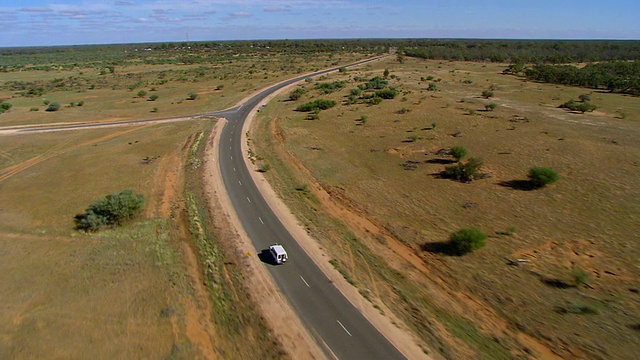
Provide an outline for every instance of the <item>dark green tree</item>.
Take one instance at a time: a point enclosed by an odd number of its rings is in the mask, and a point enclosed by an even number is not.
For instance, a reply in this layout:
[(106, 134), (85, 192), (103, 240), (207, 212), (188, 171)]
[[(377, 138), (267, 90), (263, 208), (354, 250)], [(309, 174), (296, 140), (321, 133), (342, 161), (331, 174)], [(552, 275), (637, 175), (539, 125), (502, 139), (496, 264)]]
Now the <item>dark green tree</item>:
[(530, 169), (528, 174), (528, 178), (532, 185), (539, 188), (554, 183), (558, 181), (560, 177), (558, 173), (554, 169), (547, 167), (541, 167), (535, 166)]
[(477, 228), (467, 227), (468, 228), (463, 228), (455, 232), (450, 234), (450, 243), (449, 243), (452, 253), (460, 256), (481, 248), (486, 246), (485, 240), (488, 236), (486, 234)]
[(84, 213), (76, 215), (74, 219), (77, 229), (87, 231), (95, 231), (108, 226), (117, 226), (132, 218), (143, 209), (145, 201), (143, 194), (137, 194), (131, 189), (127, 189), (117, 193), (113, 193), (106, 196), (102, 199), (95, 201), (86, 209)]
[(455, 146), (451, 148), (450, 152), (451, 156), (452, 156), (458, 161), (462, 160), (466, 156), (468, 152), (466, 148), (462, 146)]

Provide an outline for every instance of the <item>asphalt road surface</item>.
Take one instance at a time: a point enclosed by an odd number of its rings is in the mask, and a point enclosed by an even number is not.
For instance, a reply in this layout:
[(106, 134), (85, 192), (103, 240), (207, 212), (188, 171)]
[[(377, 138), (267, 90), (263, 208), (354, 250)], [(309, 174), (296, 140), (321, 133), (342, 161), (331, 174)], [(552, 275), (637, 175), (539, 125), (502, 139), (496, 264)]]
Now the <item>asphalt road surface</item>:
[[(244, 121), (255, 106), (259, 104), (266, 96), (283, 87), (306, 77), (319, 74), (315, 73), (279, 84), (267, 89), (253, 97), (242, 106), (211, 114), (224, 117), (229, 121), (221, 133), (219, 148), (220, 164), (223, 181), (232, 203), (245, 230), (259, 252), (275, 242), (284, 245), (290, 259), (283, 265), (273, 265), (265, 263), (282, 292), (289, 300), (293, 307), (327, 355), (341, 359), (404, 359), (403, 355), (364, 318), (360, 312), (345, 298), (305, 253), (271, 210), (254, 183), (244, 161), (241, 146), (241, 134)], [(336, 69), (329, 69), (319, 73), (329, 72)]]

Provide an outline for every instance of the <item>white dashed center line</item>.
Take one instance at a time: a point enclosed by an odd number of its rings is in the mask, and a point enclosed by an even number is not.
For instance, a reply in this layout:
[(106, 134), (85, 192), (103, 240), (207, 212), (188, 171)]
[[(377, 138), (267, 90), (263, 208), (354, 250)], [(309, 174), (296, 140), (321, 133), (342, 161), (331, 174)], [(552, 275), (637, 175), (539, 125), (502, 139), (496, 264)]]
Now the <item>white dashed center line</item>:
[(336, 320), (338, 323), (349, 336), (353, 336), (352, 335), (346, 328), (339, 320)]

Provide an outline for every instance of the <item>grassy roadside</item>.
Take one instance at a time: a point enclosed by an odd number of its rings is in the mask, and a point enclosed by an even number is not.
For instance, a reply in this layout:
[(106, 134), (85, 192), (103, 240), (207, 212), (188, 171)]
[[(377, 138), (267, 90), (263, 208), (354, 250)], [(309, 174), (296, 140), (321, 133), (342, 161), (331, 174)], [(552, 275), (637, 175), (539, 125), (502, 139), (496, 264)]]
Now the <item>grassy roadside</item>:
[(245, 275), (239, 265), (239, 256), (225, 231), (224, 216), (207, 207), (206, 191), (201, 180), (204, 178), (202, 161), (205, 144), (203, 139), (207, 139), (211, 129), (205, 132), (198, 133), (191, 147), (185, 167), (186, 175), (185, 195), (187, 220), (189, 225), (189, 230), (199, 254), (202, 273), (213, 304), (212, 316), (215, 321), (220, 342), (216, 341), (217, 351), (226, 359), (277, 359), (285, 357), (282, 345), (272, 338), (266, 323), (245, 287)]
[[(268, 163), (271, 169), (264, 174), (278, 193), (303, 223), (306, 228), (331, 254), (333, 258), (330, 262), (351, 284), (358, 288), (361, 294), (376, 306), (377, 302), (383, 301), (418, 334), (421, 340), (447, 358), (457, 358), (479, 354), (479, 358), (494, 359), (511, 359), (512, 355), (508, 349), (493, 338), (484, 334), (462, 317), (448, 311), (432, 301), (428, 290), (416, 285), (415, 279), (406, 276), (388, 265), (386, 261), (350, 231), (344, 223), (324, 211), (318, 200), (309, 189), (309, 180), (294, 169), (284, 159), (288, 156), (276, 145), (272, 136), (270, 112), (264, 112), (256, 120), (250, 143), (258, 163)], [(457, 340), (444, 336), (439, 324), (443, 325), (446, 333), (453, 335)]]
[[(437, 333), (440, 342), (446, 344), (445, 354), (462, 358), (472, 353), (495, 357), (493, 346), (509, 348), (513, 356), (534, 357), (543, 354), (601, 356), (615, 352), (621, 358), (633, 358), (638, 311), (636, 254), (637, 225), (630, 221), (639, 210), (633, 176), (638, 152), (637, 99), (627, 96), (598, 92), (591, 94), (599, 110), (591, 114), (570, 113), (556, 107), (565, 98), (577, 98), (584, 89), (535, 83), (500, 74), (500, 65), (406, 59), (403, 65), (388, 61), (299, 84), (300, 98), (291, 102), (285, 94), (266, 108), (263, 127), (254, 131), (256, 168), (267, 169), (267, 176), (278, 185), (281, 196), (290, 200), (293, 211), (306, 217), (305, 226), (333, 256), (333, 263), (365, 297), (383, 299), (392, 308), (402, 308), (420, 332)], [(451, 159), (441, 152), (454, 146), (463, 146), (484, 159), (489, 178), (466, 184), (438, 177)], [(464, 257), (450, 256), (437, 250), (453, 230), (470, 224), (489, 232), (488, 247)], [(365, 80), (381, 75), (390, 68), (389, 85), (398, 90), (398, 96), (375, 105), (356, 99)], [(515, 186), (536, 163), (552, 166), (561, 173), (562, 181), (540, 191), (525, 191)], [(337, 106), (312, 115), (293, 110), (299, 105), (319, 99), (335, 101)], [(397, 287), (389, 286), (378, 273), (381, 266), (366, 251), (381, 257), (383, 264), (410, 280), (390, 280)], [(327, 231), (336, 225), (322, 217), (326, 211), (348, 224), (350, 230)], [(393, 263), (385, 254), (397, 250), (410, 253)], [(589, 285), (581, 286), (572, 273), (587, 273)], [(328, 93), (323, 89), (344, 82), (345, 88)], [(495, 96), (488, 100), (481, 95), (487, 89), (495, 89)], [(505, 260), (522, 259), (526, 263), (516, 267)], [(620, 117), (618, 107), (633, 115)], [(493, 109), (485, 108), (489, 101), (499, 104)], [(589, 308), (608, 303), (596, 312)], [(464, 322), (475, 324), (475, 330)]]

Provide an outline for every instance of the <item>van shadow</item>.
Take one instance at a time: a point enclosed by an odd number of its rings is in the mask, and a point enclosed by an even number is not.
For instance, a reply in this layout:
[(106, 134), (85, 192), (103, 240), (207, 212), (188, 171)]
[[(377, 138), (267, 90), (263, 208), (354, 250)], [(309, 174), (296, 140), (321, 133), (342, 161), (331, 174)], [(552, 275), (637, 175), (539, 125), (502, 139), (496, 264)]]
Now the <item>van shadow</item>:
[(264, 263), (271, 265), (277, 265), (274, 258), (269, 250), (270, 249), (263, 249), (258, 255), (259, 259)]

